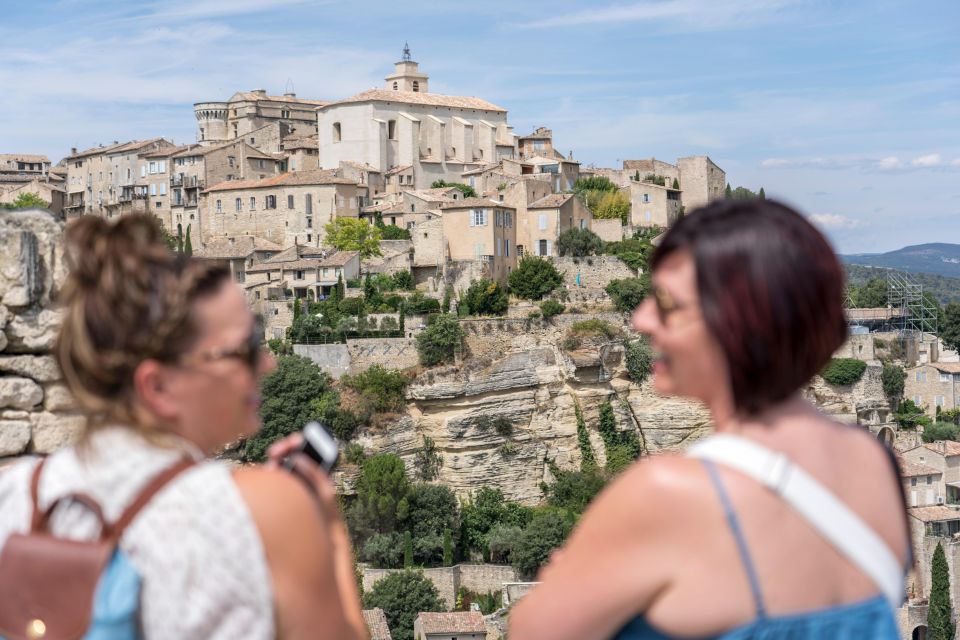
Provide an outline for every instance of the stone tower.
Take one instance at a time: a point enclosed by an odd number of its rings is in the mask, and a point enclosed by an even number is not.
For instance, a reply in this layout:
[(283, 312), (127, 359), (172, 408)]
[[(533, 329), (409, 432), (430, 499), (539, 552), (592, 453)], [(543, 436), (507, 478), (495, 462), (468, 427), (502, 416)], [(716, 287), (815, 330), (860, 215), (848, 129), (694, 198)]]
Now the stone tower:
[(412, 60), (409, 46), (405, 44), (401, 60), (395, 63), (395, 72), (385, 77), (386, 88), (390, 90), (427, 93), (429, 76), (419, 71), (418, 63)]
[(228, 102), (203, 102), (194, 104), (195, 115), (198, 122), (197, 142), (203, 145), (212, 145), (229, 140), (228, 131)]

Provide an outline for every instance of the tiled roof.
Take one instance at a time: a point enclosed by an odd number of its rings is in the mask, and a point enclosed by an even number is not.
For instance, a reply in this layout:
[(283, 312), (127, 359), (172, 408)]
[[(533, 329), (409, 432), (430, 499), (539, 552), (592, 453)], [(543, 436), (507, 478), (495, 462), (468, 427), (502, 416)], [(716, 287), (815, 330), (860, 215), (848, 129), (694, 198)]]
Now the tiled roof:
[(464, 171), (461, 175), (474, 175), (483, 173), (499, 168), (501, 165), (501, 163), (491, 163), (489, 164), (481, 165), (480, 167), (468, 171)]
[(546, 209), (559, 208), (575, 196), (572, 194), (564, 194), (550, 194), (528, 205), (527, 209)]
[(960, 442), (950, 441), (937, 441), (930, 443), (923, 444), (924, 447), (947, 457), (960, 455)]
[(310, 135), (291, 135), (284, 138), (283, 137), (282, 144), (285, 151), (299, 149), (318, 149), (318, 138), (316, 134)]
[(258, 265), (247, 269), (248, 273), (262, 272), (275, 270), (281, 267), (285, 269), (307, 269), (321, 267), (343, 267), (354, 257), (360, 254), (356, 251), (340, 251), (329, 254), (326, 258), (322, 257), (321, 249), (296, 246), (289, 248)]
[(484, 633), (486, 632), (486, 625), (482, 614), (477, 611), (468, 611), (466, 612), (419, 612), (418, 617), (421, 624), (421, 629), (424, 634)]
[(372, 89), (348, 98), (330, 103), (321, 108), (321, 110), (335, 105), (365, 102), (391, 102), (431, 106), (472, 109), (489, 111), (506, 112), (503, 108), (481, 99), (474, 97), (452, 96), (419, 92), (395, 91), (384, 89)]
[(331, 185), (335, 184), (350, 185), (357, 185), (354, 181), (336, 176), (335, 170), (310, 170), (308, 171), (289, 172), (261, 180), (235, 180), (222, 182), (209, 188), (207, 192), (264, 188), (283, 186), (312, 185)]
[(909, 462), (905, 461), (901, 463), (901, 473), (902, 477), (910, 477), (932, 475), (942, 475), (941, 471), (926, 464)]
[(384, 611), (378, 607), (377, 608), (362, 611), (363, 618), (370, 634), (370, 640), (392, 640), (385, 615)]
[(193, 255), (197, 257), (212, 259), (246, 258), (256, 251), (269, 251), (278, 252), (282, 250), (281, 246), (267, 240), (254, 236), (223, 237), (215, 237), (206, 242), (204, 247), (194, 251)]
[(524, 136), (519, 136), (519, 140), (548, 140), (552, 139), (552, 133), (536, 131), (532, 133)]
[(9, 161), (15, 162), (36, 163), (50, 163), (49, 159), (44, 155), (22, 154), (0, 154), (0, 162)]
[(367, 163), (364, 163), (352, 161), (341, 160), (339, 164), (350, 166), (354, 168), (370, 172), (381, 173), (380, 170)]
[(929, 365), (940, 371), (946, 373), (960, 373), (960, 363), (954, 363), (936, 362)]
[(449, 187), (436, 188), (417, 190), (408, 190), (403, 193), (405, 193), (422, 200), (432, 202), (444, 202), (453, 200), (449, 195), (451, 191), (458, 192), (457, 188)]
[(313, 100), (287, 96), (275, 96), (263, 95), (252, 92), (237, 92), (231, 99), (239, 97), (240, 100), (259, 101), (268, 101), (292, 103), (299, 103), (316, 106), (322, 106), (330, 103), (327, 101)]
[(154, 150), (150, 150), (146, 152), (139, 154), (139, 157), (144, 158), (159, 157), (163, 158), (168, 157), (185, 150), (189, 148), (192, 145), (178, 145), (180, 146), (166, 147)]
[(908, 509), (908, 514), (913, 517), (923, 522), (930, 522), (956, 520), (960, 520), (960, 511), (954, 509), (946, 506), (937, 505), (939, 506), (916, 507)]
[(441, 210), (480, 207), (495, 207), (509, 209), (515, 209), (504, 203), (485, 198), (464, 198), (464, 199), (441, 205)]
[(155, 138), (141, 141), (136, 140), (123, 143), (93, 147), (68, 156), (68, 159), (73, 159), (91, 155), (125, 153), (142, 149), (148, 146), (162, 141), (167, 142), (164, 138)]
[(403, 172), (412, 168), (412, 165), (402, 165), (404, 166), (399, 166), (392, 168), (387, 171), (385, 175), (392, 175)]

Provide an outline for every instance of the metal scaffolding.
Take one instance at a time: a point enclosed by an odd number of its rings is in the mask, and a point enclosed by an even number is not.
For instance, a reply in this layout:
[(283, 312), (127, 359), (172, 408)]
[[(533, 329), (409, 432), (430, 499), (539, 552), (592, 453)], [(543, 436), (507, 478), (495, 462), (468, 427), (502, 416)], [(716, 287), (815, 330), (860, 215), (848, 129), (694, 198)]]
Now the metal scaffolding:
[(904, 335), (922, 333), (937, 334), (937, 304), (923, 295), (923, 285), (916, 282), (908, 273), (890, 270), (887, 275), (888, 297), (888, 308), (898, 309), (899, 313), (893, 315), (890, 320), (892, 329)]

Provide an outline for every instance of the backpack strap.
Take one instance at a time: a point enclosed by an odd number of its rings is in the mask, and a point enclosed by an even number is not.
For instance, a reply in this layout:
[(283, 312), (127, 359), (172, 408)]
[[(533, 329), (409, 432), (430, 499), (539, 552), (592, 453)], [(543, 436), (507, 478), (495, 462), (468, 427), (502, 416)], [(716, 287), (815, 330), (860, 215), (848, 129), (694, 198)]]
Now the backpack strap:
[(727, 434), (718, 434), (697, 443), (688, 450), (688, 456), (713, 461), (734, 469), (756, 480), (774, 492), (806, 520), (815, 530), (875, 583), (895, 610), (905, 599), (904, 582), (904, 570), (899, 560), (877, 533), (852, 510), (811, 475), (793, 463), (783, 454), (771, 450), (743, 437)]
[(123, 532), (155, 494), (182, 472), (193, 466), (196, 462), (191, 458), (183, 458), (157, 475), (147, 484), (113, 524), (111, 528), (114, 540), (119, 540)]

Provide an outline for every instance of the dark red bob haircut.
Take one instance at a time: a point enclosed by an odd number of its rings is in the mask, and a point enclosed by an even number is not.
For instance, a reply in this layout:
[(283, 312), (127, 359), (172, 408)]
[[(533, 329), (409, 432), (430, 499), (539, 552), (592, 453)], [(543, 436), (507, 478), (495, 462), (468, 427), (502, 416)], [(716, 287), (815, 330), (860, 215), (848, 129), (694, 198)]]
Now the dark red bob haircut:
[(667, 255), (686, 250), (694, 258), (701, 309), (708, 328), (726, 355), (736, 412), (749, 417), (791, 396), (822, 369), (848, 336), (843, 308), (844, 272), (828, 241), (807, 219), (789, 207), (774, 200), (723, 200), (714, 202), (679, 220), (665, 235), (650, 262), (654, 271)]

